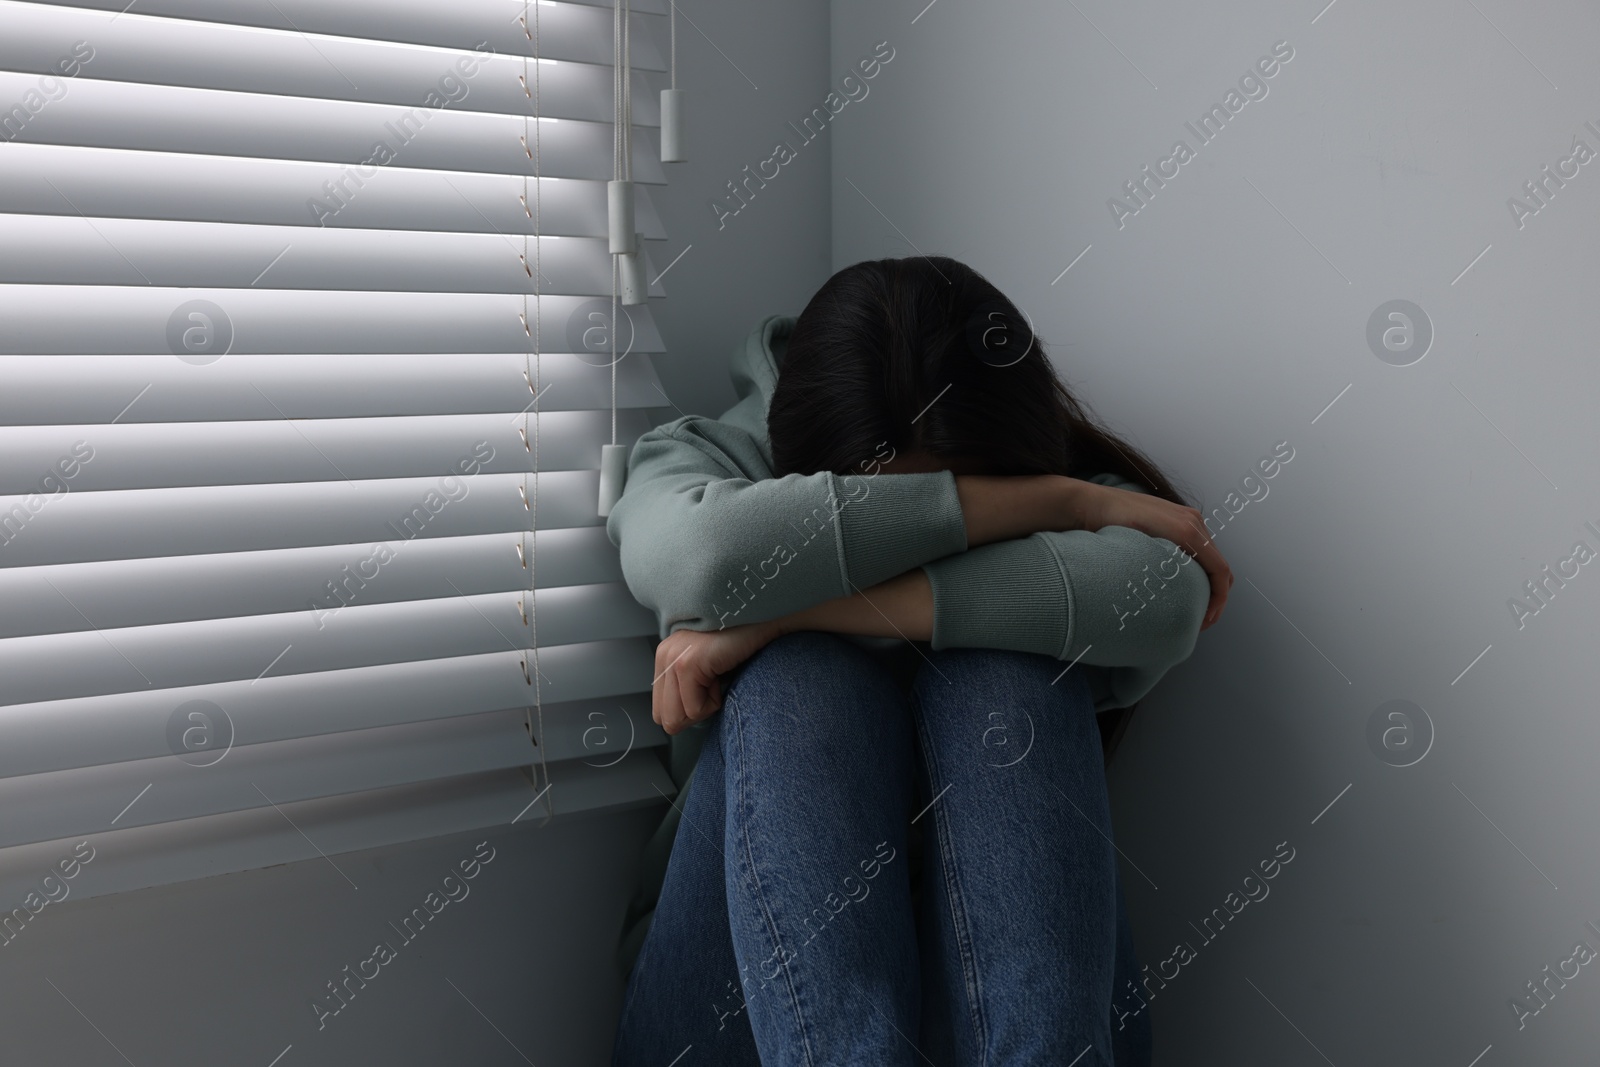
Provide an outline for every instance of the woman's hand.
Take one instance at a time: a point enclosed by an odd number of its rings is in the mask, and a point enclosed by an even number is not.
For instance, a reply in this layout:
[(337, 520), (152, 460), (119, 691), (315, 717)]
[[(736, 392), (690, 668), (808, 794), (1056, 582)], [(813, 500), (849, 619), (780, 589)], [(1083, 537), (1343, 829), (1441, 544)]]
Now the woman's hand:
[(1077, 528), (1093, 531), (1112, 525), (1128, 527), (1172, 542), (1196, 559), (1207, 573), (1211, 587), (1211, 596), (1201, 629), (1207, 629), (1219, 619), (1233, 583), (1231, 568), (1215, 545), (1198, 509), (1177, 504), (1152, 495), (1070, 478), (1075, 484)]
[(661, 641), (656, 650), (656, 675), (652, 688), (652, 718), (671, 736), (693, 724), (708, 718), (721, 709), (723, 696), (720, 676), (734, 669), (784, 631), (775, 623), (757, 623), (710, 631), (676, 630)]

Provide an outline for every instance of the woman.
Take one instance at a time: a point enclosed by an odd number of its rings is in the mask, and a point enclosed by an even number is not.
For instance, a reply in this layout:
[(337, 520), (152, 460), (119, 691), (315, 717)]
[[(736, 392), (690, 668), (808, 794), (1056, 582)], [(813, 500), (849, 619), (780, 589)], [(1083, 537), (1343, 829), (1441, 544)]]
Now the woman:
[(1098, 425), (1064, 386), (1017, 308), (974, 270), (944, 256), (861, 262), (832, 276), (797, 319), (768, 318), (733, 360), (738, 403), (717, 420), (688, 416), (650, 431), (632, 449), (626, 490), (607, 521), (630, 589), (661, 621), (652, 716), (672, 735), (695, 725), (704, 735), (653, 920), (630, 978), (613, 1062), (621, 1065), (792, 1064), (1125, 1064), (1148, 1059), (1148, 1026), (1120, 894), (1095, 712), (1135, 703), (1220, 615), (1233, 577), (1199, 517), (1148, 458)]

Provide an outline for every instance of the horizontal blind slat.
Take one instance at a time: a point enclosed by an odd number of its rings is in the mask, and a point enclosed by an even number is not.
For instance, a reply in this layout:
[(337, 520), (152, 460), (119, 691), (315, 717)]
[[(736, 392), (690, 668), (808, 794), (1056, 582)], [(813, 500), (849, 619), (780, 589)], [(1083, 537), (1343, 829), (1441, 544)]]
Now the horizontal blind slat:
[(0, 848), (103, 831), (110, 813), (127, 806), (115, 819), (120, 829), (159, 824), (284, 803), (359, 792), (527, 765), (535, 752), (519, 715), (494, 714), (453, 721), (434, 721), (231, 749), (218, 764), (194, 766), (169, 756), (0, 780)]
[(528, 528), (532, 501), (524, 498), (537, 492), (540, 530), (605, 524), (597, 515), (598, 470), (524, 475), (481, 474), (466, 480), (465, 491), (439, 478), (88, 492), (69, 492), (53, 497), (0, 497), (0, 568), (351, 543), (371, 544), (385, 541), (517, 532)]
[[(113, 629), (97, 628), (0, 640), (0, 676), (6, 679), (0, 705), (43, 702), (151, 688), (173, 689), (281, 674), (304, 674), (420, 659), (439, 659), (529, 648), (532, 643), (533, 598), (521, 591), (373, 604), (362, 603), (356, 591), (350, 603), (326, 595), (317, 610)], [(624, 585), (546, 588), (537, 593), (539, 639), (542, 647), (655, 634), (655, 617), (630, 596)]]
[[(539, 370), (539, 408), (546, 413), (607, 408), (611, 385), (609, 354), (548, 353), (536, 358), (517, 353), (380, 354), (229, 354), (215, 363), (197, 368), (169, 355), (0, 356), (0, 423), (14, 425), (75, 426), (192, 421), (362, 418), (407, 415), (494, 414), (508, 419), (529, 407), (534, 396), (528, 371)], [(662, 407), (670, 403), (649, 360), (632, 355), (616, 363), (617, 403), (621, 409)]]
[[(173, 754), (169, 724), (186, 721), (185, 704), (203, 700), (218, 721), (228, 723), (236, 744), (252, 744), (529, 706), (535, 701), (528, 653), (508, 651), (476, 656), (394, 663), (313, 674), (277, 675), (180, 689), (131, 692), (7, 706), (0, 713), (0, 777)], [(640, 637), (540, 649), (540, 694), (545, 708), (590, 700), (602, 712), (619, 700), (645, 729), (635, 697), (643, 693), (646, 719), (654, 668), (654, 641)]]
[[(534, 319), (539, 318), (543, 351), (555, 353), (583, 336), (587, 310), (609, 305), (609, 297), (455, 293), (324, 292), (303, 290), (37, 285), (0, 285), (0, 354), (171, 354), (188, 321), (183, 310), (202, 300), (218, 306), (231, 334), (231, 345), (213, 366), (234, 354), (362, 352), (409, 353), (526, 352)], [(627, 308), (635, 338), (631, 352), (661, 352), (662, 343), (647, 305)], [(522, 326), (523, 301), (528, 305), (529, 327)]]
[[(227, 0), (140, 0), (136, 9), (146, 17), (204, 21), (326, 35), (383, 40), (465, 49), (487, 41), (497, 52), (533, 55), (531, 28), (537, 13), (541, 56), (564, 56), (595, 63), (611, 63), (612, 17), (610, 0), (567, 0), (529, 5), (529, 33), (522, 26), (523, 5), (512, 0), (453, 0), (447, 7), (432, 0)], [(656, 41), (665, 42), (665, 20), (648, 18), (667, 14), (666, 0), (633, 0), (633, 66), (655, 70), (667, 69)], [(127, 0), (32, 0), (41, 7), (121, 13), (127, 9)]]
[[(345, 198), (332, 213), (312, 209), (312, 204), (328, 197), (325, 185), (339, 181), (344, 167), (338, 164), (205, 155), (175, 156), (169, 153), (14, 142), (0, 156), (0, 210), (8, 213), (230, 222), (290, 226), (526, 234), (535, 233), (534, 207), (538, 208), (538, 232), (554, 236), (604, 237), (608, 234), (605, 181), (436, 171), (381, 167), (362, 180), (358, 195)], [(667, 238), (647, 185), (636, 184), (636, 227), (649, 241)], [(526, 180), (530, 205), (524, 210), (520, 197)]]
[(596, 701), (545, 709), (543, 754), (529, 737), (525, 710), (516, 709), (273, 742), (187, 752), (177, 760), (170, 755), (0, 779), (0, 849), (43, 840), (102, 832), (109, 812), (125, 808), (116, 818), (116, 827), (124, 829), (529, 765), (542, 759), (552, 764), (572, 760), (601, 771), (615, 766), (630, 754), (666, 744), (666, 736), (631, 697), (632, 710), (613, 700), (605, 711), (580, 711)]
[(618, 554), (601, 526), (463, 537), (421, 538), (399, 545), (387, 562), (374, 563), (374, 545), (339, 545), (0, 569), (0, 638), (84, 630), (86, 617), (104, 629), (310, 610), (311, 604), (354, 603), (371, 604), (525, 590), (535, 575), (540, 589), (623, 581)]
[[(223, 422), (138, 423), (68, 426), (0, 426), (0, 496), (66, 490), (77, 492), (193, 486), (256, 484), (426, 476), (430, 474), (524, 473), (533, 470), (532, 440), (537, 430), (541, 472), (594, 469), (603, 444), (611, 442), (610, 412), (585, 410), (511, 414), (307, 420), (282, 419)], [(643, 410), (618, 411), (618, 440), (627, 445), (651, 427)]]
[[(531, 288), (531, 270), (538, 263), (544, 294), (590, 296), (609, 292), (612, 262), (603, 238), (542, 238), (483, 233), (478, 234), (111, 219), (92, 220), (67, 215), (0, 215), (0, 284), (91, 285), (148, 285), (178, 288), (188, 287), (353, 290), (522, 294)], [(656, 274), (647, 243), (643, 251), (647, 279)], [(650, 295), (662, 295), (659, 283)]]
[[(620, 695), (544, 704), (542, 708), (543, 733), (538, 761), (554, 764), (567, 761), (580, 761), (589, 766), (602, 769), (619, 762), (627, 754), (647, 748), (666, 746), (669, 736), (652, 720), (652, 694), (648, 691)], [(537, 731), (541, 711), (529, 707), (524, 712)]]

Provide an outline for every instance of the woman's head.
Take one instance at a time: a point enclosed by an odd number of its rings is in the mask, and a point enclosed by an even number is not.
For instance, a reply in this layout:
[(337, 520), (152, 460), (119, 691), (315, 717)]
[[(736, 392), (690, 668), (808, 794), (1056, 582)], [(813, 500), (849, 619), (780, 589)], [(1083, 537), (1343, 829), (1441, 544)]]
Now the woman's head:
[(1023, 314), (997, 288), (971, 268), (948, 257), (917, 257), (863, 261), (834, 274), (806, 305), (788, 341), (767, 418), (776, 474), (857, 471), (888, 452), (915, 454), (926, 468), (932, 458), (959, 473), (1090, 475), (1103, 472), (1117, 473), (1174, 502), (1186, 503), (1167, 479), (1142, 453), (1099, 426), (1088, 409), (1065, 388)]

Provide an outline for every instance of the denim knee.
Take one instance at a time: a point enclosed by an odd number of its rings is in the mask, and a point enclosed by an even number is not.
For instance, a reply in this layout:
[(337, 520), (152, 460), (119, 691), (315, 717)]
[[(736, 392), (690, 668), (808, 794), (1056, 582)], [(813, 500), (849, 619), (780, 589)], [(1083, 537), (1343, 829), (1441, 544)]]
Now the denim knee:
[(950, 649), (933, 652), (914, 682), (913, 693), (926, 761), (943, 777), (964, 766), (967, 771), (1014, 768), (1027, 759), (1030, 771), (1040, 771), (1039, 758), (1061, 771), (1063, 759), (1087, 773), (1091, 762), (1096, 773), (1103, 767), (1103, 749), (1089, 685), (1085, 674), (1047, 656), (1010, 650)]
[(816, 631), (801, 631), (777, 638), (745, 662), (728, 685), (720, 720), (725, 755), (735, 752), (793, 753), (796, 764), (817, 768), (856, 766), (899, 738), (909, 738), (909, 716), (905, 698), (890, 672), (862, 647), (837, 635)]
[(824, 717), (845, 707), (851, 700), (823, 699), (824, 695), (840, 695), (871, 687), (881, 680), (882, 671), (878, 664), (859, 646), (838, 635), (821, 631), (797, 631), (774, 639), (738, 667), (726, 687), (728, 706), (743, 700), (746, 712), (754, 710), (751, 704), (804, 705), (816, 715)]
[(988, 697), (1002, 691), (1030, 698), (1044, 698), (1079, 705), (1092, 713), (1093, 701), (1086, 672), (1054, 658), (1036, 653), (1000, 649), (948, 648), (930, 653), (919, 678), (918, 692), (929, 696), (944, 690), (953, 696), (963, 689), (965, 699)]

